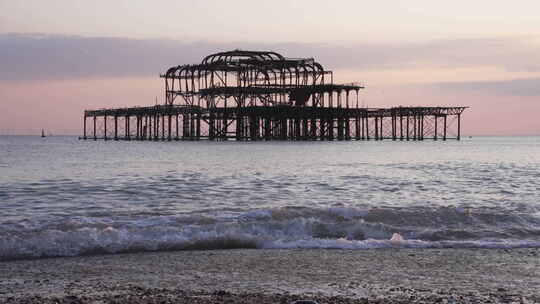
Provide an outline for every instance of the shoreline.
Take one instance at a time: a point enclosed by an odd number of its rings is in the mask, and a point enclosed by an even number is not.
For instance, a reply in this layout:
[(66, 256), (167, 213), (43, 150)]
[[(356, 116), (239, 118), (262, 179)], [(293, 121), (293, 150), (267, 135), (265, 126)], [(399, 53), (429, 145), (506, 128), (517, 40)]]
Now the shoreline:
[(381, 249), (359, 250), (324, 249), (272, 249), (268, 250), (252, 249), (153, 252), (10, 261), (0, 262), (0, 303), (45, 303), (49, 302), (84, 303), (108, 303), (115, 299), (116, 303), (153, 303), (161, 298), (167, 298), (173, 303), (255, 303), (288, 303), (295, 299), (316, 299), (320, 303), (328, 303), (332, 298), (339, 303), (399, 303), (400, 299), (408, 298), (408, 303), (427, 303), (461, 299), (461, 303), (511, 303), (540, 303), (540, 248), (521, 248), (517, 249)]

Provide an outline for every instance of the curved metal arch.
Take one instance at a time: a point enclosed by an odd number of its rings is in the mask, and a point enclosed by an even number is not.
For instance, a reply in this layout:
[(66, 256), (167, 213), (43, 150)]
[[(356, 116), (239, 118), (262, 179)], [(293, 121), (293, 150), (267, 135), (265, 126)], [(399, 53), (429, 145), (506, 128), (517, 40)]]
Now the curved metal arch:
[[(261, 61), (266, 61), (264, 56), (268, 56), (269, 60), (272, 61), (281, 60), (285, 60), (285, 57), (278, 53), (271, 51), (251, 51), (233, 50), (235, 51), (230, 51), (217, 53), (209, 55), (204, 58), (201, 63), (204, 64), (209, 64), (219, 62), (232, 62), (233, 57), (246, 57), (254, 59)], [(226, 60), (221, 60), (224, 56)], [(230, 57), (229, 61), (226, 57)]]

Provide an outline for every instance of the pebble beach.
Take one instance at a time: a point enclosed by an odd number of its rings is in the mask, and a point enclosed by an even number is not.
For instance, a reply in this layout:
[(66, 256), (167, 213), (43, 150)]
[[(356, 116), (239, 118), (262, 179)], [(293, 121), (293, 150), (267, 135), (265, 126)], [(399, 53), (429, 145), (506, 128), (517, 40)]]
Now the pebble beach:
[(248, 249), (230, 250), (186, 251), (102, 255), (0, 262), (0, 303), (249, 303), (289, 303), (301, 299), (313, 300), (319, 303), (540, 303), (540, 250), (536, 249), (402, 249), (396, 248), (375, 250), (252, 250)]

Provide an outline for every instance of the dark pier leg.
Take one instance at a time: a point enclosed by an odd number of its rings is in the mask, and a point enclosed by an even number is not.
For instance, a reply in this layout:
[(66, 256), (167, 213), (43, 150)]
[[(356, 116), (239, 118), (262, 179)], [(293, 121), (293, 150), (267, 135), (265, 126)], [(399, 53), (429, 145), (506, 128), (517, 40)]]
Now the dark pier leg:
[(421, 140), (424, 140), (424, 115), (421, 115), (421, 125), (420, 130), (421, 130), (420, 134), (421, 136)]
[(209, 118), (209, 127), (208, 132), (209, 140), (214, 140), (215, 136), (215, 117), (214, 113), (210, 113)]
[(355, 138), (356, 140), (360, 140), (361, 136), (360, 131), (360, 118), (359, 116), (355, 116)]
[(241, 116), (237, 116), (236, 125), (236, 140), (238, 141), (242, 140), (243, 124), (243, 117)]
[(447, 117), (448, 116), (444, 115), (444, 126), (443, 141), (446, 141), (447, 133)]
[(149, 114), (146, 118), (147, 122), (147, 135), (146, 133), (147, 138), (145, 139), (150, 140), (152, 139), (152, 133), (153, 127), (152, 122), (152, 118)]
[(127, 140), (131, 140), (130, 127), (130, 116), (126, 116), (125, 118), (126, 122), (126, 134)]
[(188, 139), (189, 135), (189, 127), (188, 114), (184, 114), (183, 116), (182, 114), (182, 127), (183, 125), (182, 132), (182, 139), (184, 140)]
[(282, 140), (288, 140), (290, 137), (290, 131), (289, 120), (286, 118), (284, 118), (283, 121), (283, 134)]
[(313, 140), (317, 140), (317, 119), (315, 118), (311, 118), (310, 123), (310, 139)]
[(332, 141), (333, 139), (334, 141), (334, 118), (335, 117), (331, 116), (328, 121), (328, 139)]
[(83, 122), (83, 139), (86, 140), (87, 140), (86, 125), (87, 121), (87, 117), (88, 116), (84, 115)]
[(402, 141), (404, 140), (403, 127), (403, 116), (400, 112), (400, 140)]
[(300, 120), (299, 118), (295, 118), (294, 121), (294, 140), (298, 140), (303, 139), (300, 136), (301, 132), (300, 127)]
[(434, 140), (436, 141), (438, 139), (437, 136), (437, 131), (438, 133), (437, 127), (438, 127), (437, 125), (438, 119), (437, 115), (434, 115), (435, 122), (434, 127)]
[(379, 140), (379, 121), (378, 117), (375, 117), (375, 139), (376, 141)]
[(407, 114), (406, 119), (406, 140), (409, 141), (410, 139), (410, 131), (409, 120), (410, 116), (411, 115)]
[(117, 141), (118, 139), (118, 117), (116, 114), (114, 117), (114, 140)]
[(264, 126), (264, 139), (268, 141), (269, 140), (271, 140), (271, 118), (269, 117), (265, 117), (263, 122)]
[(107, 135), (107, 117), (105, 114), (104, 119), (104, 135), (103, 137), (105, 141), (108, 140)]
[(379, 131), (380, 133), (380, 137), (379, 135), (380, 140), (383, 140), (384, 139), (383, 126), (383, 118), (381, 115), (380, 120), (380, 127)]
[(161, 117), (161, 137), (162, 141), (165, 141), (166, 140), (165, 125), (165, 114), (162, 114)]
[[(352, 119), (348, 116), (346, 116), (345, 119), (345, 138), (346, 140), (350, 140), (351, 139), (350, 124), (350, 119)], [(348, 100), (347, 103), (348, 105)]]
[(326, 139), (326, 130), (325, 132), (326, 125), (325, 127), (326, 121), (326, 117), (321, 117), (319, 121), (319, 137), (321, 141)]
[(392, 116), (392, 139), (394, 142), (397, 138), (397, 119), (394, 113)]
[(154, 117), (154, 139), (155, 141), (159, 140), (159, 118), (158, 114), (155, 114)]
[(200, 140), (201, 134), (201, 120), (200, 115), (198, 112), (195, 117), (196, 117), (196, 140)]
[(458, 125), (457, 140), (460, 140), (461, 136), (461, 118), (460, 120), (461, 114), (456, 115), (458, 116)]
[(178, 141), (180, 137), (179, 134), (179, 114), (175, 114), (175, 140)]
[(369, 142), (370, 138), (369, 129), (369, 119), (367, 115), (366, 116), (364, 120), (365, 122), (365, 130), (366, 138)]
[(190, 134), (189, 138), (190, 140), (194, 140), (195, 138), (196, 129), (195, 122), (195, 115), (193, 114), (189, 114), (188, 117), (189, 117), (190, 127)]
[(167, 140), (170, 141), (172, 140), (172, 116), (170, 113), (168, 116), (168, 136)]
[(413, 118), (413, 140), (417, 140), (418, 139), (416, 135), (418, 132), (418, 125), (417, 120), (418, 120), (416, 115), (414, 115)]
[(338, 117), (337, 121), (338, 133), (338, 140), (342, 141), (343, 139), (344, 141), (344, 122), (342, 117)]
[(93, 134), (94, 140), (97, 140), (96, 127), (96, 116), (94, 116), (93, 119)]

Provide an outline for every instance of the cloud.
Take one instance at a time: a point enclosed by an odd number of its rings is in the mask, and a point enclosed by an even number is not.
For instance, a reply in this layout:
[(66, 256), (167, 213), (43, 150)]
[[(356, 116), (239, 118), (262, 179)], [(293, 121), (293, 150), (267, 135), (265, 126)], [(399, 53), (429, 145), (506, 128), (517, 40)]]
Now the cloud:
[(433, 85), (436, 87), (456, 91), (456, 90), (470, 92), (478, 92), (491, 94), (499, 96), (510, 96), (533, 97), (540, 96), (540, 78), (525, 78), (523, 79), (516, 79), (504, 81), (482, 81), (460, 82), (454, 82), (440, 83)]
[(513, 71), (540, 71), (540, 47), (523, 38), (468, 39), (456, 40), (444, 40), (421, 43), (391, 44), (364, 44), (342, 45), (295, 43), (252, 43), (186, 42), (175, 40), (90, 37), (38, 34), (0, 34), (0, 81), (15, 81), (114, 76), (156, 76), (174, 65), (200, 62), (205, 55), (215, 52), (239, 48), (244, 49), (261, 49), (278, 51), (288, 57), (314, 57), (327, 68), (334, 69), (344, 68), (361, 70), (415, 68), (430, 68), (434, 67), (451, 68), (483, 66), (494, 66)]

